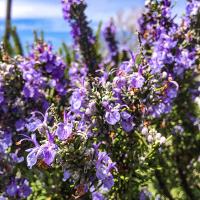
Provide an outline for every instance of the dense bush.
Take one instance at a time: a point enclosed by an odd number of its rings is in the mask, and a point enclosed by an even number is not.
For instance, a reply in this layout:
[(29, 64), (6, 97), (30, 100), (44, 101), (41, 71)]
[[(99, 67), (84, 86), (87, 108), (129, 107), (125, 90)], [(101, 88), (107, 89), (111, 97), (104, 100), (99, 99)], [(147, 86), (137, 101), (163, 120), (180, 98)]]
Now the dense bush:
[[(96, 34), (91, 29), (85, 15), (86, 3), (82, 0), (62, 0), (63, 15), (65, 20), (70, 24), (74, 43), (71, 48), (64, 43), (57, 53), (53, 49), (51, 44), (45, 42), (43, 38), (37, 37), (28, 54), (23, 56), (21, 46), (15, 29), (12, 29), (15, 47), (7, 40), (2, 43), (0, 57), (0, 195), (0, 199), (88, 199), (99, 200), (108, 199), (135, 200), (157, 199), (183, 200), (200, 198), (200, 179), (199, 175), (200, 165), (200, 129), (199, 108), (196, 100), (200, 92), (199, 72), (200, 38), (200, 28), (199, 17), (200, 2), (196, 0), (188, 0), (185, 14), (177, 24), (172, 12), (172, 4), (170, 0), (154, 0), (146, 2), (145, 9), (139, 21), (140, 30), (138, 34), (139, 44), (137, 53), (120, 50), (117, 38), (117, 30), (112, 19), (106, 26), (102, 32), (100, 28)], [(108, 53), (102, 52), (101, 42), (101, 32), (107, 44)]]

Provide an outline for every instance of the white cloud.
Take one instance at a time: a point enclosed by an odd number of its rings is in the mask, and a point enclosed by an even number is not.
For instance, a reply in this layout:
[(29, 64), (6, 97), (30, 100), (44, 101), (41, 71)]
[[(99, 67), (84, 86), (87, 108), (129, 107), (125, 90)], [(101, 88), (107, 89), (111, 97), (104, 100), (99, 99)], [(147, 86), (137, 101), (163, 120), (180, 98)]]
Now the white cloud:
[[(46, 18), (50, 19), (55, 18), (62, 18), (62, 10), (60, 0), (15, 0), (13, 1), (12, 12), (12, 18), (17, 19), (25, 19)], [(120, 10), (122, 8), (126, 9), (127, 7), (130, 8), (130, 5), (134, 5), (137, 3), (129, 2), (132, 0), (128, 0), (122, 5), (121, 0), (86, 0), (89, 6), (88, 7), (86, 11), (89, 20), (95, 21), (99, 21), (101, 20), (105, 21), (109, 19), (110, 17), (115, 16), (116, 12)], [(0, 18), (4, 18), (5, 14), (6, 0), (0, 0), (0, 6), (1, 10), (0, 14)]]
[[(48, 3), (45, 1), (34, 1), (26, 0), (21, 1), (19, 0), (15, 0), (13, 1), (12, 12), (12, 17), (16, 19), (23, 18), (31, 19), (36, 18), (60, 18), (62, 17), (61, 6), (59, 3), (55, 4), (51, 2), (49, 3)], [(0, 7), (2, 12), (0, 12), (0, 18), (4, 18), (5, 16), (6, 1), (4, 0), (0, 0)]]

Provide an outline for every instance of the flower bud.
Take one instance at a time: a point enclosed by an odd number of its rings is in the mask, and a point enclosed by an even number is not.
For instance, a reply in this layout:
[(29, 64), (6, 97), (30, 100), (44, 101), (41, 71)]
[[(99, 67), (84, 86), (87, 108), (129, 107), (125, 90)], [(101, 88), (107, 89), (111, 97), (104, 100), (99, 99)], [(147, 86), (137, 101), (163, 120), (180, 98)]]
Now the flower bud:
[(153, 140), (153, 139), (152, 135), (148, 135), (147, 140), (150, 144)]
[(166, 141), (166, 139), (163, 135), (160, 139), (160, 144), (164, 144)]
[(159, 140), (160, 140), (161, 136), (161, 133), (156, 133), (156, 139)]
[(142, 135), (147, 135), (148, 133), (148, 128), (147, 127), (143, 127), (141, 131)]

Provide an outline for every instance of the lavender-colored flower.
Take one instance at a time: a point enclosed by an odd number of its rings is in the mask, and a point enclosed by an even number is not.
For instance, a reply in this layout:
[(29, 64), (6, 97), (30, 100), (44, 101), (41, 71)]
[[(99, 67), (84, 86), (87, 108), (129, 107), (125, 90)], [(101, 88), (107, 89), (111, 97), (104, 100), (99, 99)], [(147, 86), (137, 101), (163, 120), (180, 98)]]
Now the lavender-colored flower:
[(119, 60), (118, 44), (116, 40), (116, 28), (114, 22), (111, 20), (106, 26), (104, 29), (103, 34), (108, 46), (110, 55), (110, 60), (114, 63), (112, 64), (117, 65)]
[(14, 197), (17, 193), (17, 186), (15, 181), (14, 180), (12, 181), (11, 182), (6, 188), (6, 193), (9, 195), (7, 196)]
[(2, 91), (0, 91), (0, 105), (4, 100), (4, 92)]
[(24, 180), (22, 186), (21, 184), (18, 190), (18, 196), (21, 198), (27, 198), (32, 192), (31, 187), (30, 189), (29, 184), (27, 180)]
[(102, 75), (99, 77), (99, 83), (103, 85), (107, 83), (105, 82), (107, 82), (109, 77), (109, 73), (106, 71), (103, 70), (105, 69), (101, 70), (98, 70), (99, 73), (100, 71)]
[(1, 195), (0, 198), (0, 200), (7, 200), (7, 198), (5, 196)]
[(68, 180), (70, 178), (71, 174), (68, 170), (65, 170), (63, 175), (63, 179), (62, 179), (64, 182)]
[(102, 164), (103, 165), (99, 165), (97, 168), (96, 175), (99, 180), (103, 180), (106, 179), (107, 175), (107, 169), (106, 171), (107, 167)]
[(197, 14), (200, 8), (200, 2), (197, 0), (191, 0), (193, 1), (189, 1), (187, 2), (186, 11), (186, 16), (193, 16)]
[(80, 109), (84, 102), (85, 94), (86, 96), (86, 91), (83, 89), (78, 89), (74, 91), (71, 97), (70, 102), (72, 110), (73, 111), (80, 111)]
[(64, 113), (64, 122), (62, 123), (58, 123), (58, 127), (56, 131), (56, 135), (58, 136), (59, 140), (65, 140), (69, 138), (72, 133), (73, 125), (70, 121), (69, 123), (69, 113), (67, 114), (68, 113)]
[(122, 63), (121, 64), (119, 67), (119, 70), (118, 75), (122, 74), (120, 73), (125, 74), (130, 74), (128, 73), (132, 72), (132, 67), (134, 66), (135, 62), (135, 61), (136, 60), (132, 59), (129, 61), (125, 61)]
[(54, 159), (55, 159), (57, 146), (53, 143), (47, 142), (46, 144), (41, 146), (41, 152), (42, 150), (41, 154), (42, 153), (41, 155), (44, 161), (47, 165), (51, 165), (53, 163)]
[(129, 120), (123, 120), (121, 121), (121, 125), (124, 130), (124, 131), (129, 132), (133, 130), (135, 125), (135, 123), (134, 123), (132, 118), (127, 119)]
[(172, 99), (176, 97), (177, 95), (178, 90), (179, 88), (178, 83), (174, 81), (170, 81), (166, 90), (166, 94), (168, 98)]
[(24, 161), (24, 157), (20, 156), (22, 157), (18, 157), (18, 154), (19, 150), (16, 150), (15, 153), (10, 153), (10, 155), (12, 159), (13, 162), (16, 163), (20, 163)]
[(25, 141), (29, 141), (34, 142), (32, 143), (36, 146), (32, 148), (26, 150), (27, 152), (31, 152), (27, 155), (27, 166), (31, 169), (37, 162), (38, 156), (39, 158), (39, 153), (38, 153), (40, 149), (40, 146), (36, 139), (36, 135), (34, 134), (32, 134), (31, 137), (25, 136), (25, 138), (21, 140), (20, 141), (20, 142)]
[(89, 70), (89, 73), (94, 74), (96, 69), (97, 69), (99, 61), (99, 56), (97, 53), (95, 46), (95, 38), (93, 35), (92, 29), (89, 27), (87, 19), (85, 15), (86, 4), (84, 0), (61, 0), (64, 19), (68, 21), (72, 29), (71, 31), (75, 44), (75, 45), (79, 45), (79, 47), (83, 56), (84, 62)]
[(85, 112), (87, 114), (85, 115), (91, 116), (95, 113), (97, 109), (96, 108), (96, 103), (93, 101), (89, 103), (87, 108)]
[(131, 118), (131, 114), (126, 111), (122, 111), (124, 112), (121, 112), (121, 115), (122, 119), (127, 120), (130, 118)]
[(20, 119), (16, 121), (15, 126), (16, 127), (16, 131), (20, 131), (24, 130), (25, 126), (25, 121), (21, 119)]
[(92, 195), (92, 200), (104, 200), (105, 198), (104, 197), (101, 193), (97, 192), (93, 192)]
[(37, 163), (37, 161), (39, 158), (43, 160), (47, 165), (51, 165), (54, 160), (54, 159), (56, 155), (57, 146), (54, 144), (53, 140), (54, 140), (52, 135), (49, 133), (47, 133), (47, 137), (48, 141), (42, 145), (40, 146), (36, 139), (36, 135), (34, 134), (31, 135), (31, 137), (24, 135), (26, 137), (19, 142), (26, 141), (31, 141), (35, 146), (32, 148), (25, 150), (30, 153), (27, 156), (27, 165), (30, 169), (31, 168)]
[(152, 195), (146, 188), (144, 189), (140, 192), (139, 200), (147, 200), (151, 198), (152, 196)]
[(169, 103), (164, 103), (162, 102), (157, 105), (153, 107), (153, 109), (152, 116), (157, 117), (159, 117), (163, 114), (169, 113), (171, 110), (171, 104)]
[(134, 121), (133, 123), (133, 118), (130, 113), (126, 112), (128, 111), (125, 111), (121, 112), (121, 119), (122, 117), (121, 124), (122, 128), (127, 132), (128, 132), (132, 131), (135, 125)]
[(36, 101), (43, 101), (46, 99), (45, 96), (47, 89), (55, 89), (58, 94), (62, 96), (66, 94), (66, 81), (64, 75), (64, 73), (66, 66), (60, 57), (54, 53), (53, 53), (51, 45), (45, 43), (40, 41), (36, 43), (31, 51), (31, 52), (27, 58), (22, 59), (19, 64), (19, 68), (22, 74), (23, 79), (25, 83), (23, 87), (23, 89), (22, 93), (26, 99), (33, 99)]
[(106, 111), (105, 118), (107, 123), (111, 125), (115, 125), (116, 123), (120, 121), (120, 114), (118, 109), (114, 108), (110, 108)]
[(184, 131), (184, 130), (183, 126), (179, 125), (175, 125), (177, 126), (174, 126), (173, 131), (174, 134), (180, 134), (181, 135)]
[(123, 88), (126, 86), (127, 82), (126, 78), (123, 76), (116, 76), (113, 81), (113, 83), (114, 87), (115, 87), (121, 90)]
[(71, 123), (59, 123), (58, 126), (56, 133), (57, 137), (58, 135), (59, 140), (65, 140), (71, 135), (73, 126), (72, 125)]
[(102, 181), (104, 187), (108, 189), (112, 189), (111, 188), (114, 184), (113, 175), (112, 177), (111, 170), (115, 169), (115, 163), (112, 162), (110, 158), (106, 153), (107, 152), (97, 152), (98, 156), (97, 154), (96, 169), (96, 175), (98, 179)]
[[(31, 113), (32, 116), (27, 120), (28, 124), (27, 122), (26, 127), (28, 130), (28, 131), (33, 132), (39, 129), (41, 129), (47, 127), (48, 114), (48, 110), (50, 109), (47, 109), (44, 116), (41, 112), (37, 111)], [(36, 116), (37, 113), (39, 116)], [(38, 117), (40, 116), (40, 118)]]
[(12, 145), (12, 137), (11, 133), (7, 132), (0, 131), (0, 153), (5, 153), (5, 152), (8, 148), (9, 147)]
[(147, 200), (146, 193), (145, 195), (144, 191), (141, 191), (140, 193), (139, 200)]
[(130, 85), (131, 87), (139, 89), (142, 88), (143, 84), (144, 86), (145, 79), (142, 75), (141, 73), (133, 73), (133, 76), (132, 74)]
[(110, 190), (114, 185), (114, 179), (112, 175), (110, 175), (106, 177), (102, 182), (103, 182), (103, 186), (107, 189)]

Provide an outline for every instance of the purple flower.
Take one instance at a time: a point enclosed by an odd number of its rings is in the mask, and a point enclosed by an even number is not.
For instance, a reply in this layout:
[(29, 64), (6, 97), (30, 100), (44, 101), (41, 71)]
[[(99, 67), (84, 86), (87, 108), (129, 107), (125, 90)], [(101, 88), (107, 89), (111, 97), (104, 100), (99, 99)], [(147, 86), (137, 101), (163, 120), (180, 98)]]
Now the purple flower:
[(58, 135), (59, 140), (65, 140), (71, 135), (73, 126), (72, 125), (71, 123), (59, 123), (58, 126), (56, 133), (57, 137)]
[(61, 0), (64, 19), (66, 19), (69, 23), (71, 27), (71, 33), (73, 37), (75, 45), (79, 45), (80, 49), (83, 59), (84, 62), (88, 68), (90, 73), (93, 74), (95, 73), (95, 69), (97, 68), (99, 61), (98, 55), (95, 46), (95, 38), (93, 35), (92, 29), (89, 26), (89, 24), (85, 15), (86, 4), (85, 1), (81, 0)]
[(107, 167), (102, 164), (103, 165), (99, 165), (97, 168), (96, 175), (99, 180), (103, 180), (106, 179), (107, 175)]
[(127, 111), (122, 111), (121, 114), (122, 119), (127, 120), (131, 117), (131, 113), (130, 115)]
[(191, 0), (193, 1), (188, 1), (186, 9), (186, 16), (193, 16), (197, 14), (200, 8), (200, 2), (197, 0)]
[(121, 89), (125, 87), (126, 85), (127, 80), (126, 79), (124, 76), (116, 76), (113, 81), (115, 87), (118, 87), (116, 88)]
[[(48, 112), (49, 108), (48, 108), (45, 113), (45, 114), (44, 116), (41, 112), (37, 111), (31, 113), (32, 116), (27, 120), (29, 122), (26, 125), (26, 129), (27, 127), (28, 131), (33, 132), (37, 130), (37, 129), (41, 129), (47, 127)], [(40, 115), (40, 119), (38, 116), (35, 115), (38, 114)]]
[(44, 161), (47, 165), (51, 165), (53, 162), (56, 155), (56, 151), (57, 147), (54, 143), (51, 143), (47, 142), (46, 144), (41, 146), (41, 152), (42, 150), (41, 154), (42, 153), (41, 155)]
[(31, 86), (27, 84), (26, 84), (23, 89), (23, 93), (26, 98), (33, 98), (35, 94), (36, 97), (36, 94), (35, 89)]
[(135, 63), (135, 60), (131, 59), (130, 61), (125, 61), (119, 66), (119, 70), (118, 74), (125, 73), (123, 74), (128, 74), (132, 71), (132, 67)]
[(16, 150), (15, 153), (10, 153), (10, 155), (12, 159), (12, 161), (16, 163), (20, 163), (24, 161), (24, 157), (20, 156), (22, 157), (18, 157), (18, 155), (17, 155), (19, 151), (20, 150)]
[(104, 197), (101, 193), (97, 192), (93, 192), (92, 195), (92, 200), (104, 200), (105, 198)]
[(34, 45), (32, 50), (28, 57), (23, 59), (20, 63), (19, 66), (20, 71), (22, 72), (22, 76), (25, 83), (23, 89), (22, 93), (26, 99), (30, 98), (35, 100), (36, 101), (43, 101), (46, 99), (45, 95), (48, 89), (54, 88), (60, 96), (65, 95), (66, 81), (64, 77), (64, 73), (66, 66), (65, 64), (60, 57), (52, 52), (52, 48), (51, 45), (45, 43), (40, 41), (41, 42), (38, 42)]
[(184, 132), (184, 128), (180, 125), (175, 125), (173, 129), (173, 133), (176, 134), (180, 134), (180, 135)]
[(93, 100), (92, 102), (89, 102), (88, 106), (85, 112), (87, 114), (85, 115), (91, 116), (95, 113), (97, 109), (96, 108), (96, 104)]
[(134, 123), (132, 118), (127, 119), (129, 120), (123, 120), (121, 121), (121, 125), (124, 130), (124, 131), (128, 132), (132, 131), (135, 125), (135, 123)]
[(131, 82), (130, 83), (131, 87), (140, 89), (144, 84), (145, 80), (145, 79), (138, 71), (137, 73), (133, 73), (132, 77), (131, 78)]
[(0, 105), (4, 100), (4, 92), (2, 91), (0, 91)]
[(56, 131), (56, 135), (58, 136), (59, 140), (66, 140), (72, 133), (73, 125), (70, 121), (69, 123), (69, 112), (67, 115), (64, 111), (64, 123), (60, 123), (59, 122), (58, 127)]
[(139, 200), (147, 200), (147, 197), (145, 193), (143, 192), (145, 191), (141, 191), (140, 193)]
[(121, 117), (122, 119), (121, 124), (123, 129), (127, 132), (128, 132), (132, 131), (135, 125), (133, 121), (133, 118), (131, 117), (131, 113), (130, 115), (127, 111), (123, 111), (122, 113), (121, 111)]
[(25, 124), (24, 120), (20, 119), (18, 120), (17, 120), (15, 124), (16, 130), (16, 131), (20, 131), (24, 130), (25, 126)]
[(70, 102), (72, 110), (76, 111), (80, 111), (80, 109), (84, 102), (85, 94), (86, 96), (86, 91), (83, 89), (76, 89), (78, 90), (74, 91), (71, 97)]
[(112, 175), (110, 175), (106, 177), (103, 181), (103, 186), (109, 190), (113, 187), (114, 183), (114, 179)]
[(25, 138), (21, 140), (20, 141), (20, 142), (25, 141), (30, 141), (34, 143), (35, 147), (25, 150), (28, 152), (30, 152), (27, 156), (27, 166), (31, 169), (37, 162), (37, 161), (39, 154), (40, 146), (36, 139), (36, 135), (34, 134), (32, 134), (31, 137), (25, 136), (24, 134)]
[(153, 107), (153, 111), (152, 115), (155, 117), (159, 117), (163, 114), (169, 113), (171, 109), (171, 104), (169, 103), (164, 103), (162, 102), (157, 105)]
[(53, 138), (51, 134), (49, 133), (47, 133), (47, 135), (48, 141), (42, 145), (40, 146), (36, 139), (36, 138), (35, 134), (32, 134), (31, 137), (24, 135), (26, 137), (19, 142), (26, 141), (32, 141), (35, 146), (32, 148), (25, 150), (30, 153), (27, 156), (27, 165), (30, 169), (36, 164), (38, 159), (42, 159), (47, 165), (51, 165), (54, 160), (56, 153), (57, 147), (53, 142)]
[(98, 155), (96, 156), (98, 156), (96, 164), (97, 169), (99, 168), (103, 169), (101, 170), (102, 172), (103, 173), (98, 175), (99, 179), (105, 179), (103, 178), (107, 175), (103, 172), (105, 172), (104, 169), (105, 169), (107, 173), (113, 168), (114, 168), (115, 164), (111, 162), (111, 160), (109, 156), (108, 156), (106, 152), (97, 152)]
[(64, 172), (64, 176), (62, 180), (65, 182), (66, 181), (70, 178), (71, 174), (68, 170), (65, 170)]
[(146, 188), (144, 189), (140, 192), (139, 200), (146, 200), (151, 199), (152, 195)]
[(176, 84), (178, 83), (174, 81), (170, 81), (168, 85), (168, 87), (166, 91), (167, 98), (168, 97), (171, 99), (175, 98), (177, 96), (177, 92), (179, 88), (178, 84)]
[(114, 180), (112, 175), (111, 173), (112, 169), (116, 169), (115, 165), (116, 164), (112, 162), (109, 156), (108, 156), (106, 152), (97, 152), (98, 156), (97, 154), (96, 169), (96, 175), (98, 179), (102, 181), (104, 187), (108, 189), (112, 189), (111, 188), (114, 184)]
[(105, 115), (106, 122), (111, 125), (115, 125), (116, 123), (120, 121), (120, 114), (117, 108), (108, 108)]
[(29, 187), (28, 182), (26, 179), (20, 187), (19, 186), (18, 192), (18, 196), (22, 198), (27, 198), (32, 192), (31, 188)]
[(12, 145), (12, 137), (11, 133), (0, 131), (0, 153), (5, 153), (5, 152), (8, 148), (8, 147)]
[(119, 55), (118, 48), (118, 42), (116, 40), (116, 28), (114, 22), (111, 20), (106, 26), (103, 32), (103, 34), (108, 46), (110, 55), (110, 60), (114, 62), (113, 64), (117, 65), (119, 60), (118, 53)]
[(12, 197), (16, 195), (17, 193), (17, 186), (15, 182), (16, 181), (12, 181), (6, 188), (6, 192), (8, 195), (8, 196)]
[(38, 151), (39, 151), (39, 147), (34, 147), (36, 148), (32, 148), (25, 151), (30, 152), (27, 156), (27, 165), (31, 170), (32, 168), (37, 162), (38, 156), (39, 156)]
[(0, 200), (7, 200), (7, 198), (2, 195), (0, 196)]

